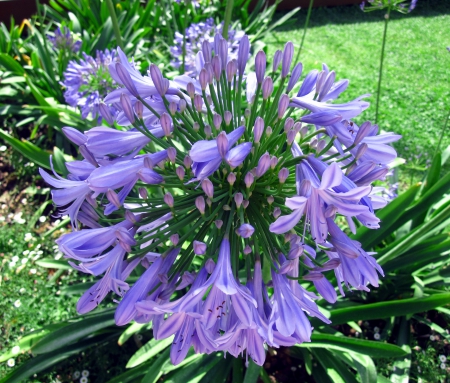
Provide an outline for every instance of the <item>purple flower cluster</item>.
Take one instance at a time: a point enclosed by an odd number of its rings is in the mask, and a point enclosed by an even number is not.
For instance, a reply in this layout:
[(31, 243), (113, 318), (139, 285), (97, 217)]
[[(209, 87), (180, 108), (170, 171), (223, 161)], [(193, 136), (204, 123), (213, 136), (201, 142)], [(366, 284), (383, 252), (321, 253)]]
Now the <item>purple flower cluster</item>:
[[(216, 25), (213, 18), (209, 18), (204, 22), (191, 24), (185, 31), (185, 36), (178, 32), (175, 33), (174, 46), (170, 47), (170, 51), (173, 58), (171, 62), (175, 68), (180, 68), (183, 63), (183, 47), (185, 43), (184, 72), (189, 75), (197, 76), (204, 64), (201, 60), (199, 53), (202, 49), (203, 42), (208, 41), (212, 50), (214, 43), (214, 37), (222, 33), (223, 23)], [(236, 31), (229, 27), (228, 36), (228, 56), (233, 59), (237, 59), (237, 54), (240, 41), (244, 35), (244, 31)]]
[[(196, 353), (209, 353), (220, 350), (236, 356), (245, 354), (262, 366), (267, 347), (287, 346), (310, 341), (312, 330), (309, 318), (315, 317), (326, 323), (330, 323), (315, 301), (322, 297), (332, 304), (345, 289), (369, 291), (369, 285), (377, 286), (382, 270), (373, 254), (365, 251), (338, 222), (347, 222), (348, 229), (354, 232), (359, 224), (375, 230), (380, 225), (374, 211), (387, 203), (370, 184), (385, 177), (397, 153), (389, 144), (401, 137), (391, 133), (379, 133), (379, 128), (368, 121), (358, 125), (352, 120), (370, 106), (363, 96), (345, 103), (334, 102), (348, 86), (348, 80), (336, 80), (336, 73), (323, 64), (322, 70), (311, 70), (299, 84), (303, 69), (302, 63), (292, 63), (294, 51), (291, 41), (275, 54), (270, 68), (264, 51), (256, 53), (254, 73), (246, 73), (250, 47), (248, 37), (243, 35), (236, 58), (230, 55), (227, 41), (217, 34), (212, 41), (205, 39), (198, 54), (198, 76), (181, 75), (169, 82), (156, 65), (151, 65), (148, 76), (141, 75), (118, 48), (118, 62), (110, 62), (109, 71), (120, 88), (109, 93), (105, 101), (117, 106), (119, 113), (105, 119), (127, 127), (120, 130), (100, 125), (84, 133), (65, 127), (64, 132), (80, 149), (83, 160), (66, 163), (70, 174), (66, 179), (40, 171), (43, 178), (56, 189), (52, 192), (54, 203), (69, 215), (76, 230), (58, 239), (59, 248), (79, 271), (102, 277), (79, 300), (77, 308), (80, 313), (91, 312), (111, 291), (121, 298), (114, 315), (117, 325), (151, 322), (155, 339), (173, 337), (171, 359), (174, 364), (181, 363), (192, 345)], [(139, 263), (146, 270), (131, 287), (125, 280)], [(330, 273), (334, 273), (338, 286), (331, 285)]]
[[(115, 83), (109, 72), (108, 68), (110, 64), (116, 62), (116, 54), (115, 50), (106, 50), (103, 52), (98, 50), (95, 59), (83, 52), (83, 59), (78, 61), (74, 60), (70, 61), (64, 75), (64, 80), (61, 84), (65, 87), (64, 97), (67, 104), (71, 106), (80, 108), (82, 117), (86, 119), (90, 114), (93, 119), (97, 118), (101, 122), (102, 111), (101, 104), (104, 97), (115, 88)], [(106, 107), (111, 115), (115, 115), (116, 111), (116, 107), (112, 106)]]
[(65, 50), (74, 52), (74, 53), (78, 52), (80, 48), (82, 43), (80, 40), (74, 41), (73, 35), (67, 27), (64, 27), (64, 32), (62, 32), (60, 26), (55, 30), (53, 35), (47, 35), (48, 40), (53, 44), (53, 49), (57, 51), (61, 50)]
[[(362, 11), (368, 12), (376, 10), (380, 10), (388, 8), (398, 11), (402, 13), (408, 13), (415, 9), (418, 0), (411, 0), (408, 6), (408, 0), (365, 0), (360, 5)], [(366, 6), (369, 5), (369, 7)]]

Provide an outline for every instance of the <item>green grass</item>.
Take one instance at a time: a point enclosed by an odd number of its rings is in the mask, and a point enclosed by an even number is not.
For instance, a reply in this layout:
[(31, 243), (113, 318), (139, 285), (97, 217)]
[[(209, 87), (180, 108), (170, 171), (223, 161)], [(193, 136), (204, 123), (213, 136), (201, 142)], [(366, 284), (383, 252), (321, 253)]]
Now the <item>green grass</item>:
[[(385, 55), (379, 119), (378, 123), (381, 129), (397, 132), (403, 135), (403, 139), (395, 144), (400, 156), (408, 160), (406, 167), (421, 167), (432, 157), (444, 124), (445, 118), (450, 108), (450, 54), (446, 48), (450, 43), (450, 1), (435, 0), (431, 1), (421, 0), (413, 12), (406, 15), (393, 12), (389, 23)], [(300, 60), (304, 66), (304, 73), (313, 69), (320, 69), (323, 62), (336, 71), (337, 79), (350, 79), (349, 89), (341, 96), (342, 103), (363, 94), (370, 93), (371, 107), (362, 114), (357, 121), (374, 120), (377, 83), (384, 21), (384, 12), (363, 13), (358, 6), (343, 6), (345, 7), (313, 8), (310, 22)], [(294, 23), (274, 32), (267, 41), (269, 58), (288, 41), (292, 41), (298, 47), (301, 41), (307, 10), (303, 8)], [(443, 140), (442, 149), (450, 144), (450, 136), (447, 132)]]

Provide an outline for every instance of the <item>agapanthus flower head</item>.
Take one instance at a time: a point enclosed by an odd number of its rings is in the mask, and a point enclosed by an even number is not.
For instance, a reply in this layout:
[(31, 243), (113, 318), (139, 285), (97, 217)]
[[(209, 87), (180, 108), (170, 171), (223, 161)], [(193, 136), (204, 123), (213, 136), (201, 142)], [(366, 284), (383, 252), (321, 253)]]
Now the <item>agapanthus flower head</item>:
[(408, 13), (412, 11), (416, 6), (418, 0), (364, 0), (360, 5), (361, 9), (365, 12), (370, 12), (376, 10), (381, 10), (389, 8), (396, 11), (403, 13)]
[(64, 75), (64, 80), (61, 84), (65, 87), (64, 96), (66, 103), (71, 106), (80, 108), (82, 117), (87, 118), (90, 114), (93, 119), (98, 118), (100, 122), (103, 113), (108, 120), (109, 114), (113, 116), (117, 113), (115, 107), (111, 105), (102, 113), (101, 106), (103, 98), (115, 88), (115, 82), (109, 72), (108, 65), (117, 61), (115, 50), (109, 51), (108, 49), (104, 51), (97, 51), (95, 58), (90, 56), (83, 52), (83, 59), (70, 61)]
[[(186, 28), (185, 35), (178, 32), (175, 33), (174, 45), (170, 49), (172, 57), (172, 65), (176, 68), (180, 68), (183, 64), (183, 56), (184, 58), (184, 72), (191, 76), (195, 76), (199, 74), (204, 62), (211, 60), (206, 56), (211, 54), (211, 51), (216, 51), (217, 56), (219, 48), (215, 41), (214, 37), (218, 34), (222, 34), (223, 22), (216, 25), (213, 18), (209, 18), (203, 22), (195, 23)], [(237, 59), (239, 44), (244, 35), (243, 31), (234, 30), (230, 27), (228, 33), (228, 37), (225, 46), (229, 57)], [(224, 67), (227, 64), (223, 63)]]
[(70, 51), (75, 53), (79, 51), (82, 43), (81, 40), (76, 39), (69, 29), (65, 25), (61, 31), (61, 27), (57, 27), (53, 33), (53, 35), (47, 34), (47, 38), (53, 44), (53, 49), (57, 51), (62, 50)]
[[(373, 255), (346, 234), (358, 224), (376, 230), (380, 222), (373, 211), (386, 203), (372, 183), (385, 177), (396, 154), (390, 144), (401, 137), (391, 133), (379, 134), (378, 126), (367, 122), (358, 125), (352, 120), (370, 106), (365, 95), (344, 103), (334, 102), (348, 86), (348, 80), (337, 80), (337, 75), (324, 64), (321, 70), (312, 70), (301, 79), (304, 65), (293, 63), (294, 47), (291, 42), (275, 54), (274, 64), (270, 65), (263, 50), (255, 55), (255, 74), (248, 71), (249, 39), (244, 35), (236, 57), (229, 54), (226, 41), (218, 33), (202, 45), (203, 58), (194, 77), (183, 75), (169, 81), (157, 66), (151, 64), (148, 76), (142, 76), (118, 48), (119, 62), (111, 64), (109, 69), (119, 88), (110, 92), (105, 101), (117, 104), (120, 111), (115, 121), (126, 128), (96, 127), (83, 134), (69, 127), (63, 131), (78, 146), (84, 159), (66, 164), (70, 173), (67, 179), (41, 171), (41, 175), (54, 187), (53, 199), (80, 229), (57, 240), (60, 248), (78, 270), (104, 277), (81, 298), (78, 309), (82, 313), (93, 310), (110, 290), (122, 298), (116, 310), (116, 323), (121, 326), (134, 320), (140, 323), (152, 322), (155, 338), (160, 339), (175, 335), (170, 355), (173, 363), (181, 363), (191, 346), (198, 353), (224, 351), (236, 356), (244, 353), (258, 364), (264, 364), (265, 347), (289, 346), (311, 340), (310, 316), (330, 324), (315, 301), (321, 297), (333, 304), (348, 289), (369, 291), (369, 286), (379, 286), (378, 277), (384, 273)], [(127, 286), (126, 277), (139, 262), (146, 270), (132, 287)], [(334, 287), (329, 280), (333, 271), (338, 285)]]

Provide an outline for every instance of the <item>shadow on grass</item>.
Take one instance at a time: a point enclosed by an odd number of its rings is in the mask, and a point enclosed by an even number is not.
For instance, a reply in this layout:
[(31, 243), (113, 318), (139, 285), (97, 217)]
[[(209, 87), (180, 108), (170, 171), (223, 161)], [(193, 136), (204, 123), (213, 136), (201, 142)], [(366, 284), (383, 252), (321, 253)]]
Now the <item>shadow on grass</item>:
[[(383, 19), (384, 11), (375, 11), (366, 13), (362, 11), (358, 5), (350, 5), (346, 6), (328, 7), (313, 8), (310, 19), (309, 28), (320, 27), (329, 24), (349, 24), (373, 22), (379, 22)], [(391, 12), (391, 20), (395, 20), (403, 18), (429, 18), (439, 16), (445, 14), (450, 14), (450, 0), (419, 0), (415, 9), (410, 13), (405, 15), (398, 12)], [(307, 8), (303, 8), (292, 21), (285, 24), (277, 29), (277, 31), (288, 31), (303, 28), (307, 13)], [(286, 12), (277, 12), (278, 17), (282, 17)]]

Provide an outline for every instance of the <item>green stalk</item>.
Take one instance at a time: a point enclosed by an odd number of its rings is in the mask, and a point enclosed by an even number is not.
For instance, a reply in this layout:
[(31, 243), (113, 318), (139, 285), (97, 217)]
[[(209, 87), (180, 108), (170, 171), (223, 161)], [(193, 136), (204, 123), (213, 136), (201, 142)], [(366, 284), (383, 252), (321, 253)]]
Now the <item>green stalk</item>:
[(223, 37), (226, 41), (228, 38), (228, 31), (231, 20), (234, 2), (234, 0), (228, 0), (226, 6), (224, 24), (222, 34)]
[(310, 17), (314, 0), (310, 0), (307, 15), (304, 26), (303, 34), (300, 46), (295, 59), (294, 64), (298, 62), (300, 55), (304, 42), (306, 34), (309, 24)]
[(390, 13), (391, 9), (389, 5), (387, 12), (385, 16), (385, 22), (383, 36), (382, 44), (382, 48), (380, 58), (379, 79), (378, 78), (377, 96), (376, 107), (375, 124), (376, 124), (378, 120), (379, 108), (379, 103), (381, 90), (382, 72), (383, 68), (384, 54), (386, 42), (387, 32), (388, 23), (390, 18)]
[(114, 32), (118, 46), (124, 51), (124, 47), (123, 42), (121, 36), (120, 29), (117, 18), (112, 0), (106, 0), (107, 5), (108, 7), (112, 22)]

